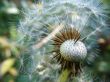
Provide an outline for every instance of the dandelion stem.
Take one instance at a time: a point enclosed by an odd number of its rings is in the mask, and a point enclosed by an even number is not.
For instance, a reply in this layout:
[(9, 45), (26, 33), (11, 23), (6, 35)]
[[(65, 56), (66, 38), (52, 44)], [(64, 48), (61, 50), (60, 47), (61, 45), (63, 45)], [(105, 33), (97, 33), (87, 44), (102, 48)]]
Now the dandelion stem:
[(67, 82), (69, 74), (70, 74), (70, 70), (64, 69), (66, 70), (62, 71), (61, 75), (59, 77), (57, 82)]

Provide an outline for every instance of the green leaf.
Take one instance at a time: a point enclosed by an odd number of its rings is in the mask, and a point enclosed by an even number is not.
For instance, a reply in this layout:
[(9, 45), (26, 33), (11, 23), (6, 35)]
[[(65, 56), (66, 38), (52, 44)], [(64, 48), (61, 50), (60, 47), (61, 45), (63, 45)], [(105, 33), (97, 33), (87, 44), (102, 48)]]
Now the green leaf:
[(10, 58), (6, 60), (1, 64), (0, 72), (0, 76), (1, 74), (2, 76), (8, 72), (12, 67), (14, 65), (15, 59), (11, 58)]

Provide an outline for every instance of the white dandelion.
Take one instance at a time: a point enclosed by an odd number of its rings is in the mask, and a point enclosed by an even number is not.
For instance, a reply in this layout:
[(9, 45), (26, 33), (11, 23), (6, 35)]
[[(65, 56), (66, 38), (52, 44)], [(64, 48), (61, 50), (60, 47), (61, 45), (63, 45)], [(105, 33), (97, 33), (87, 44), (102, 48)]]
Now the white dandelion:
[[(79, 72), (82, 68), (81, 65), (84, 60), (86, 60), (89, 64), (94, 61), (94, 60), (97, 55), (97, 50), (94, 48), (92, 47), (96, 44), (97, 34), (97, 33), (102, 32), (103, 32), (103, 30), (107, 29), (107, 25), (106, 22), (109, 17), (106, 14), (108, 13), (107, 8), (103, 3), (101, 0), (42, 0), (37, 3), (38, 4), (33, 4), (29, 7), (28, 5), (23, 2), (24, 8), (24, 12), (23, 10), (24, 16), (24, 17), (20, 22), (18, 27), (18, 31), (20, 35), (19, 38), (18, 43), (21, 44), (29, 49), (32, 48), (33, 50), (31, 51), (35, 58), (37, 58), (39, 55), (42, 60), (46, 52), (47, 52), (53, 48), (54, 47), (50, 46), (51, 40), (54, 41), (55, 45), (54, 43), (55, 50), (52, 51), (56, 53), (54, 56), (55, 58), (60, 64), (63, 69), (68, 68), (75, 69), (74, 72), (75, 74)], [(41, 62), (39, 59), (35, 61), (36, 65), (40, 62)], [(74, 66), (78, 65), (78, 67), (76, 67)], [(43, 53), (44, 55), (42, 55), (42, 51)], [(64, 36), (62, 35), (63, 33), (64, 35)], [(40, 51), (40, 55), (39, 53)]]

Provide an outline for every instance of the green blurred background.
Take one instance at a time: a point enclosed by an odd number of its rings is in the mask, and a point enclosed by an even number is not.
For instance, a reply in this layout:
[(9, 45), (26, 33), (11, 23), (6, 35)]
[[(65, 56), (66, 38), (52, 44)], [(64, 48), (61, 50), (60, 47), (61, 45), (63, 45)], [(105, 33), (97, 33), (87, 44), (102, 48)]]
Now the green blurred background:
[[(21, 80), (23, 81), (19, 80), (22, 79), (18, 77), (20, 77), (19, 70), (19, 65), (18, 58), (20, 54), (20, 50), (21, 46), (19, 46), (16, 44), (17, 34), (17, 29), (19, 21), (19, 20), (22, 16), (21, 9), (22, 11), (22, 6), (21, 4), (23, 0), (0, 0), (0, 82), (27, 82), (27, 80)], [(30, 0), (28, 0), (24, 2), (28, 3), (32, 3), (34, 1)]]
[[(20, 49), (21, 51), (22, 46), (18, 45), (15, 43), (18, 35), (17, 34), (17, 29), (20, 18), (23, 17), (22, 14), (22, 3), (21, 5), (22, 0), (0, 0), (0, 82), (27, 82), (29, 81), (25, 78), (21, 78), (21, 75), (19, 73), (19, 65), (18, 58), (20, 54)], [(102, 35), (100, 36), (98, 41), (97, 41), (99, 44), (101, 52), (101, 57), (99, 58), (98, 59), (95, 63), (93, 67), (94, 70), (95, 68), (96, 73), (100, 74), (99, 75), (99, 76), (103, 74), (107, 76), (108, 79), (110, 74), (110, 36), (108, 32), (108, 34), (102, 33)], [(25, 0), (26, 3), (34, 4), (32, 3), (37, 2), (37, 0), (36, 1), (34, 0)], [(110, 0), (104, 0), (104, 3), (109, 6), (110, 4)], [(110, 82), (110, 80), (108, 81), (109, 82)], [(108, 22), (110, 22), (109, 20)]]

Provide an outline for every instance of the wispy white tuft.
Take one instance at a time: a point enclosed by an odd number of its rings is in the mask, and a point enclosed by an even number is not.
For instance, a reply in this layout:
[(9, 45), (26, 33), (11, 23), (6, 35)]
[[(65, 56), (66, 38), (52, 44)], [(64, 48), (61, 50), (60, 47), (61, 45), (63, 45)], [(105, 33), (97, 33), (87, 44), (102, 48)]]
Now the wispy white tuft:
[[(84, 43), (87, 49), (87, 53), (89, 57), (88, 59), (89, 63), (92, 62), (97, 55), (98, 54), (94, 52), (93, 47), (93, 46), (96, 42), (97, 35), (99, 32), (103, 32), (103, 30), (107, 29), (108, 25), (107, 26), (106, 22), (109, 17), (105, 14), (108, 14), (107, 8), (103, 3), (101, 0), (41, 0), (37, 3), (34, 3), (30, 5), (29, 4), (22, 1), (23, 9), (23, 16), (24, 16), (20, 21), (18, 26), (19, 38), (17, 42), (27, 48), (22, 54), (29, 54), (29, 56), (28, 57), (24, 56), (22, 56), (20, 57), (21, 67), (21, 69), (23, 65), (25, 67), (24, 71), (26, 68), (25, 64), (26, 65), (27, 65), (28, 70), (29, 78), (33, 78), (30, 76), (37, 70), (35, 69), (39, 66), (39, 62), (40, 64), (42, 59), (43, 61), (45, 57), (44, 55), (47, 55), (47, 59), (48, 58), (50, 54), (45, 53), (48, 52), (53, 48), (50, 45), (50, 41), (44, 45), (39, 49), (35, 49), (37, 48), (32, 49), (34, 45), (38, 44), (43, 38), (47, 36), (57, 27), (54, 27), (60, 25), (58, 24), (63, 24), (64, 26), (71, 27), (76, 29), (80, 32), (81, 36), (81, 39), (84, 39)], [(57, 78), (57, 74), (59, 74), (54, 71), (50, 73), (53, 69), (52, 69), (47, 66), (48, 67), (44, 67), (45, 69), (38, 73), (37, 75), (39, 79), (43, 81), (44, 78), (48, 78), (48, 76), (56, 76)], [(49, 71), (46, 76), (42, 78), (38, 74), (42, 74), (46, 72), (45, 71), (47, 68)], [(30, 64), (32, 64), (28, 66), (28, 65), (24, 63), (28, 61), (25, 61), (30, 59)], [(56, 79), (53, 77), (51, 77), (51, 79)], [(86, 81), (89, 82), (93, 82), (91, 81)], [(51, 64), (49, 60), (48, 62)], [(24, 58), (26, 57), (26, 59)]]

